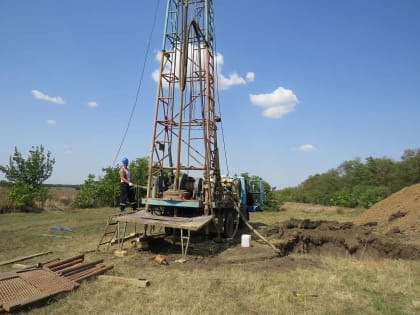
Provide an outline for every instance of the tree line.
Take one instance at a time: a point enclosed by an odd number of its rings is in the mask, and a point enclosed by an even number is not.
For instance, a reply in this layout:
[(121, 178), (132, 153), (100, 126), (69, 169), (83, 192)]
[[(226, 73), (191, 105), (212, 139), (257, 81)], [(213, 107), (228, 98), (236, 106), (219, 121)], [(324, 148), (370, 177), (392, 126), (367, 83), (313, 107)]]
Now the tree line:
[(321, 174), (312, 175), (296, 187), (291, 187), (276, 191), (272, 193), (272, 202), (279, 204), (289, 201), (348, 207), (355, 207), (368, 208), (383, 199), (405, 187), (413, 184), (420, 183), (420, 149), (409, 149), (404, 151), (400, 161), (396, 161), (389, 158), (380, 158), (368, 157), (364, 161), (360, 158), (356, 158), (342, 163), (338, 167)]
[[(379, 158), (369, 157), (364, 160), (357, 158), (344, 162), (337, 167), (321, 174), (312, 175), (298, 186), (277, 190), (264, 180), (265, 203), (262, 210), (276, 210), (285, 202), (289, 201), (349, 207), (358, 207), (367, 208), (404, 187), (420, 182), (420, 149), (407, 149), (399, 162), (389, 158)], [(0, 172), (4, 173), (8, 182), (2, 182), (9, 188), (7, 197), (14, 209), (28, 210), (43, 206), (48, 197), (48, 187), (44, 183), (52, 174), (55, 159), (51, 157), (51, 153), (42, 146), (32, 147), (26, 160), (17, 148), (9, 160), (9, 164), (5, 166), (0, 166)], [(103, 168), (103, 175), (96, 178), (94, 174), (89, 174), (83, 184), (79, 185), (79, 191), (73, 205), (78, 208), (88, 208), (110, 206), (117, 206), (119, 196), (119, 173), (120, 165)], [(147, 182), (148, 158), (138, 158), (130, 162), (131, 175), (139, 193), (144, 195)], [(247, 178), (257, 178), (247, 173), (240, 174)]]

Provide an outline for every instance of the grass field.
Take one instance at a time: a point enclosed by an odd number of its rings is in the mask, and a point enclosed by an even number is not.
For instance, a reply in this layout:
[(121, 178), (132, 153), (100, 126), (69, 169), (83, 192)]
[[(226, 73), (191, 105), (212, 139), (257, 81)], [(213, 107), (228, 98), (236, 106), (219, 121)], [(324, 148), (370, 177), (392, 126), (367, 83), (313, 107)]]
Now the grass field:
[[(284, 257), (276, 257), (270, 248), (253, 238), (251, 248), (242, 248), (239, 241), (221, 246), (211, 242), (204, 244), (192, 244), (188, 262), (181, 264), (174, 261), (180, 256), (179, 248), (161, 247), (160, 252), (167, 256), (169, 265), (159, 265), (153, 260), (158, 251), (139, 251), (127, 242), (128, 256), (121, 258), (113, 255), (113, 250), (96, 252), (96, 247), (108, 216), (114, 213), (115, 209), (105, 208), (89, 210), (51, 210), (40, 213), (12, 213), (0, 215), (0, 261), (44, 251), (53, 251), (50, 255), (21, 262), (28, 265), (58, 257), (64, 259), (86, 251), (86, 261), (104, 258), (106, 264), (113, 264), (115, 268), (106, 274), (128, 277), (147, 278), (151, 284), (146, 288), (136, 288), (121, 284), (110, 284), (95, 278), (85, 281), (76, 291), (61, 296), (45, 304), (24, 310), (21, 314), (420, 314), (420, 261), (380, 259), (376, 260), (367, 257), (360, 261), (351, 257), (337, 257), (297, 254)], [(345, 221), (356, 214), (350, 211), (322, 209), (312, 212), (305, 209), (293, 210), (251, 214), (251, 223), (257, 227), (293, 218), (312, 218)], [(70, 227), (72, 232), (54, 231), (53, 226)], [(13, 270), (11, 265), (0, 266), (1, 272)]]

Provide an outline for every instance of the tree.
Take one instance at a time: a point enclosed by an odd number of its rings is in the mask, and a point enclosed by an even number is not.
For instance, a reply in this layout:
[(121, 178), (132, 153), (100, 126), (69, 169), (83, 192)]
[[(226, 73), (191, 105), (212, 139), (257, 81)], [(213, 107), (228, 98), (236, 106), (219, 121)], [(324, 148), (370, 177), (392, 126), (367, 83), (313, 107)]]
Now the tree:
[(4, 173), (7, 180), (11, 181), (8, 197), (11, 202), (13, 207), (17, 209), (23, 209), (35, 207), (36, 202), (40, 202), (42, 207), (48, 196), (48, 192), (47, 188), (41, 185), (52, 175), (53, 167), (55, 163), (55, 159), (51, 157), (51, 152), (45, 152), (45, 148), (41, 145), (35, 147), (33, 146), (29, 151), (29, 155), (26, 160), (16, 147), (13, 155), (9, 159), (9, 165), (4, 166), (0, 166), (0, 171)]
[[(113, 207), (118, 204), (120, 193), (120, 182), (119, 171), (121, 166), (117, 165), (112, 167), (103, 168), (104, 175), (95, 180), (95, 175), (89, 173), (88, 177), (80, 187), (80, 191), (75, 201), (75, 206), (82, 208), (88, 208), (108, 206)], [(147, 158), (138, 158), (130, 162), (131, 178), (132, 182), (143, 187), (147, 184), (148, 162)], [(140, 198), (139, 194), (136, 198)]]
[(399, 171), (400, 177), (403, 179), (403, 183), (405, 186), (417, 183), (420, 183), (420, 149), (409, 149), (404, 152), (402, 157), (402, 161), (400, 164)]
[(80, 190), (74, 202), (77, 207), (84, 208), (90, 208), (97, 207), (98, 205), (98, 190), (97, 186), (98, 186), (97, 181), (95, 181), (95, 175), (91, 174), (89, 174), (87, 179), (85, 181), (80, 187)]

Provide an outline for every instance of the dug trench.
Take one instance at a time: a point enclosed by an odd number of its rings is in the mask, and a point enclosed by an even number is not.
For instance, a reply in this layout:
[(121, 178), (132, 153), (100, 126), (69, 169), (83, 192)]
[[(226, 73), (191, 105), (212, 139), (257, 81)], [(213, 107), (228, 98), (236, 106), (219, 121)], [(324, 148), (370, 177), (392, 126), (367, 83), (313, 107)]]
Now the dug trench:
[(290, 219), (290, 220), (271, 226), (267, 226), (263, 227), (263, 232), (267, 237), (279, 250), (281, 256), (285, 256), (291, 253), (308, 253), (324, 255), (341, 256), (353, 256), (357, 258), (369, 257), (374, 258), (409, 259), (415, 260), (420, 259), (420, 245), (406, 242), (405, 235), (397, 229), (383, 233), (378, 230), (375, 222), (359, 225), (349, 222), (340, 223), (333, 221), (317, 221)]

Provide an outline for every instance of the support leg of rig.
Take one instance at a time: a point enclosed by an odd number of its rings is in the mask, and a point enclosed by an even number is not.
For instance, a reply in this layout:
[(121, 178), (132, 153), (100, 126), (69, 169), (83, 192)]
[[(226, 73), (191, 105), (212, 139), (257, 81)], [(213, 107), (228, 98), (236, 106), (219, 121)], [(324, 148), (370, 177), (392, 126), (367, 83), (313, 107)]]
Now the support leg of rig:
[[(182, 228), (180, 231), (181, 244), (182, 258), (182, 259), (186, 260), (187, 253), (190, 239), (190, 230), (187, 230), (187, 236), (184, 236), (184, 233)], [(186, 243), (184, 246), (184, 241), (186, 241)]]

